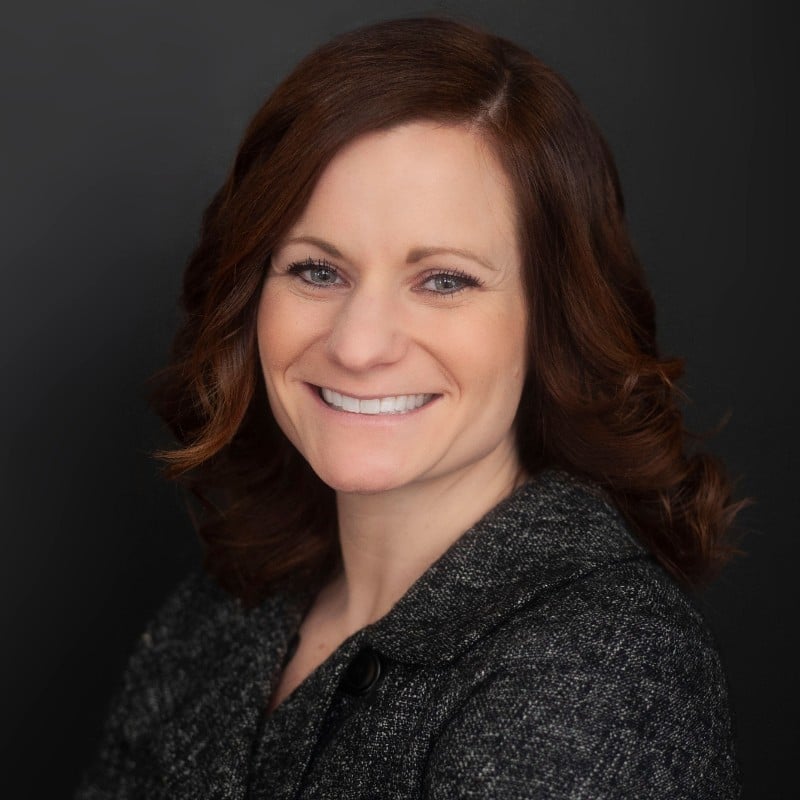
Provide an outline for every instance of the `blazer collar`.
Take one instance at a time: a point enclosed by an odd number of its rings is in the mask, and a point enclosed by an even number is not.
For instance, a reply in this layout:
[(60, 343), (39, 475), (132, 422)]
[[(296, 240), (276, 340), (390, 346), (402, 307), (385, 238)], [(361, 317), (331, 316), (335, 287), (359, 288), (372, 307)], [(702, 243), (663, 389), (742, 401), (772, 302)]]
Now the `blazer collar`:
[(516, 610), (554, 587), (575, 579), (607, 564), (648, 556), (646, 549), (630, 534), (628, 527), (600, 487), (559, 470), (547, 469), (522, 486), (460, 537), (413, 585), (385, 616), (353, 635), (396, 661), (433, 664), (454, 658)]

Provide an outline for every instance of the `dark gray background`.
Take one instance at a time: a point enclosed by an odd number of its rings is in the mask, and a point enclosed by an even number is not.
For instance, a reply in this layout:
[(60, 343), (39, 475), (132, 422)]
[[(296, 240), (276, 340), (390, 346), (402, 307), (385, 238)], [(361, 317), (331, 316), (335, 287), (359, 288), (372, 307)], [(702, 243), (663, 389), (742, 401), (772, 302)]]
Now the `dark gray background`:
[(199, 556), (178, 492), (160, 481), (148, 452), (163, 436), (145, 401), (145, 378), (161, 365), (175, 324), (180, 271), (196, 237), (201, 211), (226, 173), (244, 125), (272, 87), (302, 55), (334, 34), (377, 18), (438, 11), (472, 19), (527, 46), (567, 76), (598, 120), (618, 159), (633, 232), (657, 298), (663, 350), (688, 357), (689, 423), (706, 430), (731, 410), (732, 420), (711, 445), (759, 503), (745, 514), (747, 552), (701, 600), (729, 673), (747, 797), (787, 797), (790, 759), (797, 749), (796, 605), (797, 526), (789, 507), (797, 484), (795, 294), (797, 210), (797, 128), (787, 109), (796, 103), (794, 37), (782, 5), (767, 2), (622, 0), (426, 3), (332, 2), (103, 2), (50, 0), (5, 12), (2, 48), (1, 300), (3, 554), (1, 560), (3, 769), (0, 794), (14, 798), (67, 796), (91, 755), (104, 708), (135, 639), (173, 584)]

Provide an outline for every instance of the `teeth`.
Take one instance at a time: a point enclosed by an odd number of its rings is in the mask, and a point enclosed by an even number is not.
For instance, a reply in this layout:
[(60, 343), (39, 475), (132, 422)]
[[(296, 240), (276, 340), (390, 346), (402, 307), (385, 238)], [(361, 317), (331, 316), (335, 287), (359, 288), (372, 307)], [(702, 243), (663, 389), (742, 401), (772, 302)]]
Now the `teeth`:
[(391, 396), (381, 398), (361, 399), (344, 395), (327, 388), (322, 387), (321, 396), (328, 405), (348, 412), (371, 415), (386, 414), (400, 414), (414, 410), (426, 404), (433, 398), (434, 394), (419, 394)]

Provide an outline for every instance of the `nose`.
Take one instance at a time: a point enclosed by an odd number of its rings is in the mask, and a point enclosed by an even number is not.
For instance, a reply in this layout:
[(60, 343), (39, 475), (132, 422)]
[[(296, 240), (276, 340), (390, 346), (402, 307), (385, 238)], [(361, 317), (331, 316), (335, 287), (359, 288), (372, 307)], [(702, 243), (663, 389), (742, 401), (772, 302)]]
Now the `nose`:
[(327, 350), (330, 357), (342, 367), (351, 371), (361, 371), (398, 362), (406, 352), (408, 339), (404, 330), (398, 301), (388, 292), (359, 288), (352, 292), (338, 310), (327, 339)]

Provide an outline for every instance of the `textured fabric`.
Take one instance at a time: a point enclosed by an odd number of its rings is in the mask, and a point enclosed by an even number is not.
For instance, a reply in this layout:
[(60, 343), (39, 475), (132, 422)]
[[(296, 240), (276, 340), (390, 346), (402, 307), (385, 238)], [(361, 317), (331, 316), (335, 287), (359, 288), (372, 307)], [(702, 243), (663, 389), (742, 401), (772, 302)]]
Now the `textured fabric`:
[[(202, 574), (192, 575), (174, 593), (140, 639), (111, 707), (96, 761), (86, 773), (77, 800), (109, 798), (187, 799), (380, 798), (592, 798), (737, 798), (739, 789), (725, 681), (713, 640), (694, 606), (639, 544), (599, 489), (558, 471), (546, 471), (515, 492), (466, 533), (411, 587), (386, 616), (352, 635), (270, 715), (264, 711), (310, 598), (301, 594), (272, 596), (257, 608), (247, 611)], [(353, 693), (353, 683), (368, 680), (376, 661), (381, 675), (364, 694)]]

